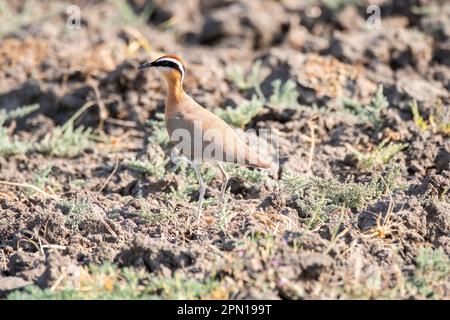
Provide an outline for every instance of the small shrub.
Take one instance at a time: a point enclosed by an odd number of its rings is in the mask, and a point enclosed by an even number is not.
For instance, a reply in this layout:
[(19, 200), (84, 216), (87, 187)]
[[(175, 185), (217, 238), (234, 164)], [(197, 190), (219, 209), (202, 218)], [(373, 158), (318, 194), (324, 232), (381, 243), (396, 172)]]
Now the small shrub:
[(226, 122), (229, 124), (242, 129), (250, 122), (252, 118), (259, 114), (263, 109), (264, 103), (254, 95), (250, 101), (247, 100), (243, 102), (235, 108), (229, 106), (224, 109), (216, 108), (215, 113)]
[(416, 100), (414, 100), (409, 104), (413, 116), (413, 120), (419, 129), (424, 132), (430, 131), (434, 133), (441, 133), (446, 135), (450, 135), (450, 112), (446, 111), (442, 103), (438, 104), (435, 108), (433, 108), (427, 122), (420, 114), (418, 105)]
[(156, 119), (152, 119), (148, 120), (147, 124), (152, 128), (152, 133), (148, 139), (149, 143), (154, 144), (160, 145), (163, 149), (164, 148), (168, 146), (170, 142), (170, 138), (167, 132), (164, 119), (165, 119), (164, 113), (156, 113), (155, 118)]
[(175, 217), (175, 213), (168, 208), (162, 208), (158, 211), (153, 211), (149, 205), (144, 198), (139, 198), (140, 210), (138, 210), (136, 214), (146, 223), (151, 224), (160, 223), (164, 223), (173, 220)]
[[(129, 268), (119, 269), (111, 263), (107, 262), (99, 266), (93, 265), (86, 267), (79, 268), (79, 275), (66, 275), (57, 287), (50, 289), (41, 289), (37, 286), (33, 285), (28, 287), (23, 291), (16, 291), (10, 294), (7, 298), (13, 300), (46, 300), (50, 299), (55, 300), (112, 300), (135, 299), (205, 299), (214, 297), (216, 292), (220, 289), (221, 283), (211, 277), (201, 280), (190, 279), (182, 277), (177, 273), (170, 277), (157, 276), (148, 274), (146, 271)], [(221, 293), (226, 293), (222, 289)]]
[(409, 145), (405, 143), (395, 143), (391, 142), (387, 145), (387, 140), (383, 140), (376, 148), (369, 153), (365, 154), (355, 151), (353, 153), (356, 158), (358, 162), (358, 166), (360, 169), (381, 168), (386, 164), (398, 153), (406, 148)]
[(261, 81), (261, 76), (260, 71), (262, 63), (261, 60), (256, 60), (253, 64), (249, 75), (245, 76), (241, 68), (237, 67), (231, 67), (227, 73), (228, 79), (232, 81), (235, 86), (241, 90), (247, 90), (255, 87), (260, 85)]
[(424, 118), (420, 115), (418, 105), (416, 100), (412, 100), (414, 101), (410, 102), (410, 107), (413, 117), (413, 119), (416, 125), (423, 131), (427, 131), (429, 128), (428, 124)]
[[(49, 164), (43, 169), (37, 172), (33, 180), (32, 185), (42, 190), (45, 190), (45, 188), (48, 184), (49, 182), (49, 176), (53, 167), (53, 165)], [(25, 189), (27, 195), (29, 196), (34, 194), (35, 192), (36, 191), (30, 188), (26, 188), (28, 189)]]
[(379, 126), (382, 121), (381, 116), (381, 112), (385, 109), (389, 107), (389, 103), (383, 93), (383, 87), (380, 85), (375, 95), (372, 99), (369, 105), (364, 106), (358, 102), (354, 100), (348, 99), (343, 99), (344, 110), (348, 111), (359, 119), (363, 122), (367, 123), (373, 126)]
[(263, 183), (271, 181), (270, 180), (270, 179), (267, 172), (266, 171), (256, 170), (252, 170), (242, 166), (231, 164), (225, 164), (225, 169), (230, 176), (240, 177), (244, 180), (246, 184), (253, 184), (257, 183), (259, 184)]
[(90, 128), (85, 128), (81, 126), (75, 129), (72, 123), (65, 126), (57, 127), (50, 133), (46, 135), (42, 141), (37, 146), (36, 151), (53, 156), (67, 158), (72, 158), (77, 156), (92, 145), (91, 139), (92, 131)]
[(282, 85), (280, 79), (276, 79), (271, 83), (273, 87), (274, 92), (269, 99), (270, 104), (278, 108), (283, 108), (294, 107), (298, 105), (298, 100), (299, 94), (296, 88), (297, 88), (296, 83), (290, 79)]
[(153, 176), (158, 178), (162, 178), (165, 174), (166, 170), (165, 171), (165, 166), (170, 159), (163, 159), (158, 157), (157, 159), (152, 159), (152, 161), (146, 161), (130, 160), (125, 162), (125, 166), (132, 170)]
[(10, 137), (8, 133), (8, 129), (4, 125), (6, 121), (10, 120), (24, 117), (39, 109), (39, 105), (35, 104), (35, 105), (26, 106), (18, 108), (9, 112), (3, 111), (5, 110), (0, 110), (0, 155), (4, 155), (6, 156), (24, 153), (30, 149), (30, 145), (27, 143), (19, 140), (16, 136)]
[(408, 278), (406, 286), (407, 290), (413, 295), (419, 294), (422, 297), (430, 299), (439, 299), (446, 296), (445, 288), (448, 283), (450, 272), (450, 260), (442, 248), (436, 249), (436, 250), (428, 248), (420, 248), (416, 260), (416, 267), (413, 276)]
[(129, 25), (137, 27), (145, 25), (155, 10), (151, 4), (147, 4), (141, 14), (137, 14), (134, 10), (126, 0), (113, 0), (112, 2), (120, 16), (121, 22), (125, 25)]
[(222, 206), (217, 214), (218, 220), (218, 225), (221, 230), (226, 230), (229, 223), (234, 216), (234, 215), (230, 208), (230, 204), (229, 202), (230, 198), (230, 194), (229, 190), (227, 190), (224, 197)]
[(284, 173), (281, 180), (281, 185), (284, 191), (295, 197), (298, 205), (310, 218), (309, 224), (313, 227), (319, 222), (324, 222), (328, 213), (332, 212), (343, 207), (349, 208), (353, 210), (360, 210), (381, 197), (388, 189), (392, 191), (396, 185), (395, 181), (399, 174), (398, 168), (391, 168), (383, 178), (379, 173), (375, 175), (372, 180), (366, 183), (346, 182), (343, 183), (333, 179), (325, 179), (313, 176), (300, 176), (288, 171)]
[(67, 211), (66, 218), (66, 225), (72, 230), (77, 231), (80, 224), (86, 216), (92, 213), (93, 208), (91, 203), (87, 198), (83, 198), (79, 200), (69, 200), (61, 202), (61, 207)]

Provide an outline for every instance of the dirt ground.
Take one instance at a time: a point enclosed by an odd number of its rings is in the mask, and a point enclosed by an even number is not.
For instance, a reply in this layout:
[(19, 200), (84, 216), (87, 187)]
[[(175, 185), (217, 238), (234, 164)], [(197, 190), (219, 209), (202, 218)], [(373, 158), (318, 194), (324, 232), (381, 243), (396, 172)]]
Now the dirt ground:
[[(0, 1), (0, 108), (5, 116), (0, 133), (0, 298), (25, 299), (53, 298), (324, 299), (450, 299), (450, 2), (442, 0), (312, 1), (189, 0), (41, 1)], [(246, 129), (270, 129), (278, 134), (280, 171), (269, 175), (249, 169), (230, 168), (229, 195), (224, 209), (217, 203), (222, 179), (216, 170), (206, 165), (202, 173), (208, 182), (203, 219), (194, 224), (199, 189), (192, 169), (168, 161), (171, 149), (165, 138), (160, 113), (164, 112), (165, 83), (156, 72), (139, 72), (136, 67), (165, 53), (176, 53), (186, 61), (185, 91), (209, 110), (236, 106), (257, 96), (264, 100), (263, 109), (242, 125)], [(287, 104), (276, 102), (273, 80), (295, 84)], [(230, 70), (240, 68), (245, 77), (253, 72), (259, 80), (249, 87), (230, 76)], [(368, 4), (377, 4), (381, 10), (381, 25), (369, 25)], [(12, 116), (12, 110), (29, 105), (39, 106), (21, 117)], [(81, 14), (80, 27), (69, 23), (77, 12), (70, 4), (78, 6)]]

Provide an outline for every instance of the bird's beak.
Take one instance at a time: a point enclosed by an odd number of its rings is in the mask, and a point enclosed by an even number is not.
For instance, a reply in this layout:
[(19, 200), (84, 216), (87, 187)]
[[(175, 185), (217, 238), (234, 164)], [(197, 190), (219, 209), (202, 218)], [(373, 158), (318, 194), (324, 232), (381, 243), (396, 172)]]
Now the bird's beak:
[(152, 67), (153, 66), (153, 62), (148, 62), (141, 64), (138, 69), (139, 70), (140, 70)]

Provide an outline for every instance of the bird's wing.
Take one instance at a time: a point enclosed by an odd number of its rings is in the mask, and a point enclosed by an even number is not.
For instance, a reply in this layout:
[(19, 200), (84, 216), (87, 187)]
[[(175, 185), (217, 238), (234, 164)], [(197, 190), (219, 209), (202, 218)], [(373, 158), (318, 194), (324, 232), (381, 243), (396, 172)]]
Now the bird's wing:
[(192, 160), (208, 160), (237, 163), (247, 165), (259, 167), (267, 167), (269, 164), (256, 153), (251, 150), (248, 146), (231, 127), (216, 115), (210, 112), (197, 104), (184, 112), (165, 121), (172, 141), (177, 142), (177, 147), (183, 155)]

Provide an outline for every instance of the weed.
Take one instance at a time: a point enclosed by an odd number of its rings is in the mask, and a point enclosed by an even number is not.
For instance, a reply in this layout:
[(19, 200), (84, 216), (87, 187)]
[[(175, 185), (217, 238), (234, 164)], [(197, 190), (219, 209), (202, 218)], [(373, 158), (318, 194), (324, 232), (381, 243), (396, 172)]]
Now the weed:
[[(449, 194), (450, 188), (450, 184), (446, 186), (445, 186), (442, 191), (440, 195), (439, 196), (439, 200), (442, 201), (446, 201), (447, 197), (446, 195)], [(449, 201), (448, 199), (447, 202)]]
[(245, 167), (227, 163), (224, 166), (229, 175), (242, 178), (246, 184), (262, 184), (271, 181), (266, 171), (256, 170), (251, 170)]
[(364, 106), (360, 103), (354, 100), (348, 99), (342, 99), (344, 109), (352, 114), (362, 121), (376, 127), (380, 125), (382, 121), (381, 116), (381, 112), (385, 109), (389, 107), (388, 99), (383, 95), (383, 86), (380, 85), (375, 95), (372, 99), (369, 105)]
[(4, 121), (9, 120), (20, 118), (22, 118), (34, 112), (39, 109), (39, 105), (37, 104), (32, 104), (34, 105), (30, 105), (17, 108), (8, 112), (4, 111), (5, 110), (0, 110), (0, 122), (3, 124)]
[(229, 206), (230, 193), (229, 190), (225, 193), (222, 206), (217, 215), (218, 217), (218, 224), (220, 229), (222, 230), (226, 230), (228, 225), (228, 224), (235, 215), (230, 209)]
[(429, 126), (425, 119), (420, 115), (417, 102), (416, 100), (412, 100), (414, 101), (410, 102), (410, 107), (413, 117), (413, 119), (415, 123), (419, 128), (419, 129), (423, 131), (427, 131), (429, 128)]
[(363, 1), (359, 0), (321, 0), (321, 1), (325, 7), (332, 11), (336, 12), (339, 11), (344, 8), (351, 5), (357, 5), (361, 3)]
[(407, 147), (409, 145), (406, 143), (395, 143), (391, 142), (387, 144), (388, 140), (385, 139), (373, 150), (369, 153), (364, 154), (359, 152), (355, 150), (353, 154), (356, 158), (358, 162), (358, 168), (363, 169), (368, 169), (373, 168), (380, 169), (391, 160), (392, 160), (395, 155)]
[(435, 5), (424, 5), (420, 6), (412, 6), (411, 8), (411, 12), (417, 15), (424, 16), (435, 16), (439, 14), (439, 7)]
[(450, 260), (442, 248), (437, 249), (425, 248), (419, 248), (415, 261), (415, 268), (404, 273), (400, 272), (402, 265), (395, 265), (399, 272), (394, 275), (385, 274), (384, 269), (378, 269), (364, 281), (359, 280), (355, 282), (354, 274), (350, 274), (350, 279), (344, 279), (344, 283), (348, 281), (349, 283), (339, 286), (338, 291), (343, 291), (341, 297), (345, 298), (360, 299), (444, 299), (448, 296), (448, 277), (450, 273)]
[(50, 133), (46, 135), (42, 141), (37, 146), (37, 151), (46, 154), (58, 157), (71, 158), (75, 157), (91, 146), (91, 142), (92, 130), (89, 128), (86, 129), (82, 126), (74, 129), (73, 123), (70, 123), (61, 127), (57, 127)]
[(125, 162), (125, 166), (132, 170), (153, 176), (157, 178), (161, 178), (165, 175), (166, 169), (165, 171), (165, 166), (170, 159), (166, 159), (158, 158), (150, 161), (146, 161), (130, 160)]
[(146, 23), (154, 12), (154, 8), (151, 3), (145, 6), (144, 10), (140, 14), (136, 14), (134, 10), (128, 3), (126, 0), (112, 0), (113, 3), (117, 10), (120, 15), (121, 21), (124, 25), (129, 25), (137, 27), (141, 26), (146, 24)]
[[(37, 172), (34, 177), (32, 184), (33, 185), (38, 188), (45, 191), (45, 187), (48, 185), (49, 181), (49, 176), (54, 165), (50, 164), (43, 169)], [(25, 193), (29, 196), (33, 195), (36, 191), (30, 188), (26, 188), (28, 189), (25, 189)]]
[[(186, 201), (189, 199), (189, 195), (198, 190), (199, 188), (197, 177), (195, 171), (191, 166), (184, 162), (179, 162), (177, 166), (172, 170), (181, 176), (186, 178), (182, 179), (176, 188), (171, 187), (171, 192), (167, 195), (168, 199), (178, 201)], [(206, 185), (216, 176), (216, 172), (215, 168), (208, 166), (201, 166), (201, 175), (203, 180)], [(211, 204), (213, 200), (205, 199), (205, 205)], [(207, 202), (212, 201), (209, 203)]]
[(423, 132), (430, 131), (434, 133), (440, 133), (450, 135), (450, 122), (449, 113), (445, 109), (442, 103), (438, 104), (435, 108), (433, 108), (427, 122), (420, 114), (418, 105), (416, 100), (414, 100), (409, 104), (413, 116), (413, 120), (418, 128)]
[(242, 129), (251, 121), (251, 119), (257, 115), (263, 110), (264, 104), (257, 96), (253, 95), (252, 100), (247, 100), (243, 102), (235, 108), (229, 106), (224, 109), (216, 108), (214, 111), (219, 117), (229, 124)]
[(313, 227), (325, 221), (328, 214), (343, 207), (349, 208), (353, 210), (360, 210), (364, 208), (369, 204), (378, 199), (388, 190), (393, 190), (395, 185), (395, 181), (399, 174), (398, 168), (391, 168), (384, 177), (377, 173), (369, 182), (363, 183), (359, 183), (347, 181), (343, 183), (333, 179), (325, 179), (313, 176), (301, 176), (288, 172), (284, 173), (281, 180), (281, 184), (284, 190), (297, 198), (296, 202), (301, 210), (309, 216), (308, 225)]
[(283, 108), (294, 107), (298, 105), (298, 100), (299, 94), (296, 88), (296, 83), (290, 79), (282, 85), (281, 80), (276, 78), (271, 84), (274, 90), (274, 91), (269, 100), (270, 104), (277, 108)]
[(169, 145), (170, 139), (166, 130), (164, 119), (165, 119), (164, 113), (156, 113), (155, 118), (157, 119), (152, 119), (148, 120), (147, 124), (151, 127), (153, 131), (148, 140), (150, 144), (155, 144), (159, 145), (163, 148)]
[(83, 198), (79, 200), (69, 200), (61, 202), (61, 207), (67, 211), (66, 217), (66, 225), (74, 231), (79, 229), (79, 224), (83, 221), (84, 217), (92, 212), (93, 208), (91, 202), (87, 198)]
[(235, 86), (242, 91), (250, 89), (260, 85), (261, 81), (262, 81), (260, 72), (262, 63), (261, 60), (256, 60), (253, 64), (249, 75), (245, 76), (241, 68), (235, 66), (228, 69), (227, 75), (228, 79), (232, 81)]
[(69, 182), (70, 186), (76, 188), (81, 189), (85, 187), (87, 182), (85, 181), (87, 180), (81, 179), (74, 179)]
[(437, 249), (435, 250), (427, 248), (420, 248), (416, 260), (416, 268), (412, 277), (407, 279), (406, 288), (413, 294), (418, 294), (426, 298), (433, 299), (438, 299), (445, 296), (445, 284), (448, 284), (448, 279), (450, 272), (450, 260), (442, 248)]
[(7, 1), (0, 1), (0, 18), (3, 22), (0, 28), (0, 38), (12, 32), (16, 32), (22, 28), (26, 27), (33, 23), (39, 23), (54, 16), (59, 15), (66, 11), (66, 6), (61, 3), (53, 3), (50, 9), (44, 13), (39, 12), (37, 15), (33, 1), (25, 1), (21, 7), (20, 13), (16, 13), (10, 8), (15, 7), (10, 5)]
[(35, 104), (35, 105), (26, 106), (18, 108), (9, 112), (3, 111), (5, 110), (0, 110), (0, 155), (12, 155), (17, 154), (24, 153), (29, 150), (30, 146), (26, 143), (19, 140), (16, 136), (10, 137), (8, 133), (8, 129), (4, 125), (6, 121), (10, 120), (24, 117), (39, 109), (39, 105)]
[(211, 278), (207, 278), (201, 281), (197, 280), (183, 278), (176, 272), (173, 277), (150, 276), (146, 271), (129, 268), (119, 269), (111, 263), (107, 262), (99, 266), (91, 265), (88, 267), (79, 268), (79, 276), (65, 276), (57, 287), (49, 289), (41, 289), (35, 285), (27, 287), (24, 291), (15, 291), (6, 298), (16, 300), (41, 300), (45, 299), (64, 300), (72, 300), (89, 299), (98, 300), (103, 299), (107, 300), (138, 299), (198, 299), (214, 297), (216, 292), (220, 287), (220, 282), (216, 281)]
[(162, 223), (173, 220), (176, 214), (169, 208), (162, 208), (158, 211), (154, 211), (145, 200), (143, 197), (138, 199), (140, 206), (140, 210), (136, 213), (144, 222), (149, 224)]
[(160, 299), (171, 299), (175, 300), (184, 299), (194, 299), (207, 298), (213, 295), (215, 291), (220, 288), (220, 283), (212, 278), (207, 278), (202, 281), (191, 279), (184, 279), (176, 273), (172, 278), (160, 277), (156, 277), (151, 280), (150, 284), (146, 287), (146, 291), (151, 295), (158, 294)]

